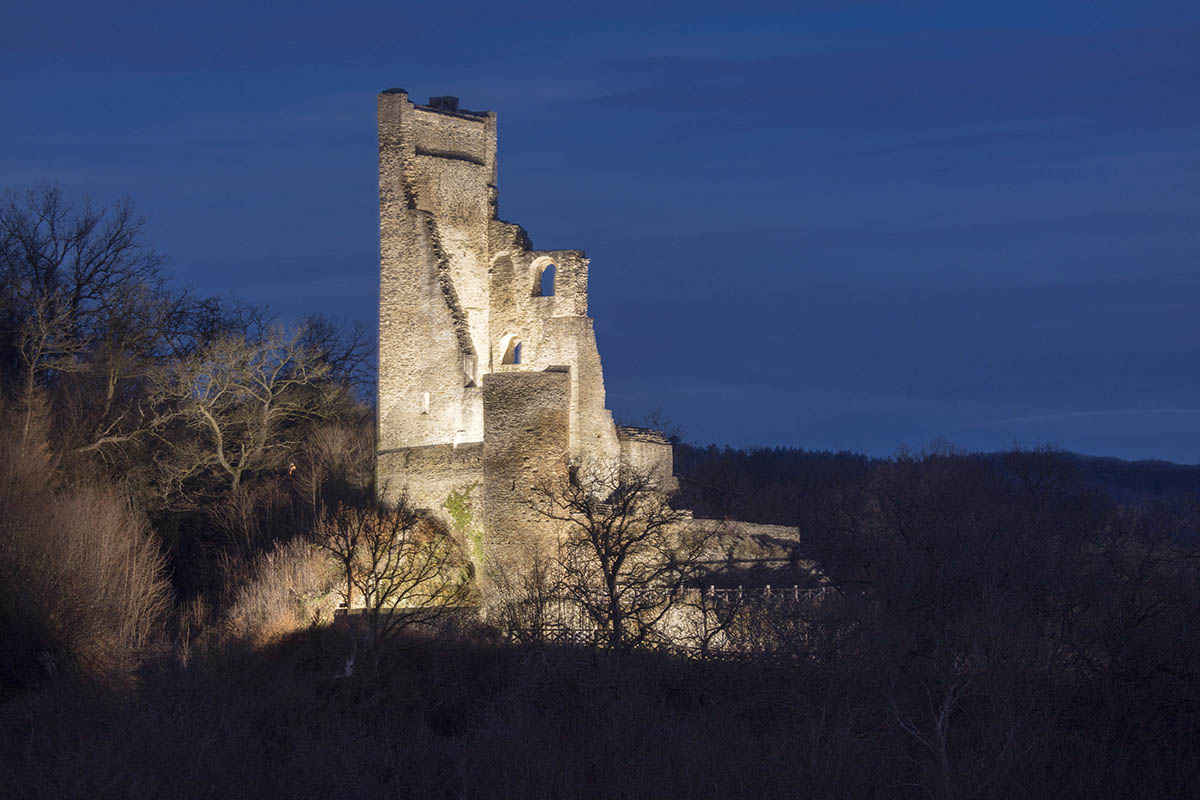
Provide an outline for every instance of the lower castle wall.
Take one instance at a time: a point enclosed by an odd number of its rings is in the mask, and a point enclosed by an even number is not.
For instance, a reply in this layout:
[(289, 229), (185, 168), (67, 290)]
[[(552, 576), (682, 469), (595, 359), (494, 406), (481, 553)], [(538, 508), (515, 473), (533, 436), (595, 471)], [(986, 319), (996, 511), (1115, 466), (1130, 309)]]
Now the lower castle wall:
[(701, 558), (708, 568), (719, 574), (725, 570), (741, 572), (763, 568), (774, 571), (783, 570), (786, 584), (819, 585), (825, 581), (815, 563), (803, 557), (800, 549), (801, 535), (797, 527), (730, 520), (693, 519), (682, 523), (693, 531), (711, 536)]
[(478, 442), (461, 445), (435, 445), (379, 452), (377, 466), (377, 484), (380, 496), (388, 503), (406, 495), (411, 505), (434, 516), (453, 528), (455, 524), (447, 504), (454, 505), (451, 494), (465, 495), (476, 509), (481, 506), (483, 478), (483, 444)]
[(484, 421), (483, 470), (485, 475), (483, 509), (487, 522), (485, 540), (486, 572), (493, 575), (506, 574), (511, 577), (529, 565), (536, 553), (550, 554), (557, 545), (561, 524), (540, 514), (536, 509), (542, 499), (538, 487), (561, 485), (567, 479), (570, 417), (570, 377), (566, 371), (493, 372), (483, 378)]
[(628, 438), (622, 438), (620, 442), (621, 460), (623, 464), (635, 470), (649, 475), (655, 482), (658, 488), (668, 494), (678, 489), (678, 482), (673, 473), (673, 446), (669, 443), (661, 443)]

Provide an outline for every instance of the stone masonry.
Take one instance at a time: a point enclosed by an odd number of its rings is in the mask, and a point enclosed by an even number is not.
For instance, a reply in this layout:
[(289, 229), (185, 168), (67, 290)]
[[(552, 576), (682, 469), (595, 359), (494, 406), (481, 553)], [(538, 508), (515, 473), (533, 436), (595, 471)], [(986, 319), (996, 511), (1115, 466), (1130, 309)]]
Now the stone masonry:
[(588, 307), (588, 259), (578, 250), (536, 251), (524, 229), (497, 217), (497, 115), (460, 109), (456, 97), (433, 97), (427, 105), (413, 104), (404, 90), (392, 89), (378, 96), (381, 264), (378, 405), (378, 485), (386, 499), (406, 495), (415, 506), (444, 520), (471, 548), (478, 568), (510, 569), (553, 541), (556, 532), (530, 508), (533, 487), (544, 481), (565, 481), (569, 463), (616, 464), (654, 472), (667, 484), (673, 480), (671, 444), (658, 433), (636, 428), (618, 428), (605, 404), (603, 372)]

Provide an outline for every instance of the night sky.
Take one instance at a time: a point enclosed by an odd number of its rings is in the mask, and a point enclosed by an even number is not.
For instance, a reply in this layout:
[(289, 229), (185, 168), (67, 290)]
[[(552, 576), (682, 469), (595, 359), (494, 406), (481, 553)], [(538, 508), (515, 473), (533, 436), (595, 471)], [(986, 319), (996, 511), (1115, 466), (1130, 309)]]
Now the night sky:
[(420, 103), (435, 94), (457, 94), (465, 108), (499, 112), (500, 216), (524, 226), (538, 249), (580, 248), (591, 258), (591, 306), (606, 372), (609, 404), (619, 419), (634, 420), (656, 408), (680, 425), (688, 441), (849, 449), (883, 456), (943, 439), (973, 451), (1051, 443), (1085, 453), (1200, 463), (1200, 3), (1127, 0), (965, 2), (595, 3), (163, 2), (61, 4), (3, 1), (0, 24), (0, 186), (22, 188), (46, 179), (105, 202), (127, 194), (150, 219), (148, 232), (180, 284), (268, 305), (286, 321), (313, 310), (375, 326), (378, 291), (376, 92), (402, 86)]

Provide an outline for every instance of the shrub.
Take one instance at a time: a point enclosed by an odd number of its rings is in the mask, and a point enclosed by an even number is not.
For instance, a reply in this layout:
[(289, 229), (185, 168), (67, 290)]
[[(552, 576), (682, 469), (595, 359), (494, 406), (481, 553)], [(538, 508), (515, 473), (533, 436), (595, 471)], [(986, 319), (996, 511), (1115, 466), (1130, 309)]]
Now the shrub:
[(36, 438), (10, 436), (0, 444), (0, 625), (5, 629), (4, 679), (11, 685), (22, 685), (71, 666), (96, 674), (129, 673), (159, 633), (171, 600), (162, 555), (145, 519), (116, 489), (98, 484), (57, 488), (51, 460)]
[(338, 577), (335, 566), (327, 554), (302, 540), (279, 544), (250, 562), (231, 562), (226, 575), (227, 585), (232, 587), (228, 606), (223, 618), (225, 631), (238, 639), (257, 645), (267, 644), (316, 621), (332, 619), (333, 610), (336, 605), (335, 584)]

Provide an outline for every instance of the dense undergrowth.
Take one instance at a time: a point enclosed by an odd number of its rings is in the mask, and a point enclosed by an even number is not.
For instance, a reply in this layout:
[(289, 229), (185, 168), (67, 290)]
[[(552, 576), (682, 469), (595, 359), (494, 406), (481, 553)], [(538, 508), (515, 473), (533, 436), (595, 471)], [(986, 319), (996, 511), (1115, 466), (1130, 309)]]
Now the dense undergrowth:
[[(144, 605), (166, 586), (150, 557), (143, 593), (125, 591), (68, 630), (53, 627), (64, 616), (53, 603), (6, 604), (5, 651), (29, 656), (8, 678), (0, 709), (0, 795), (35, 797), (315, 797), (350, 794), (405, 797), (814, 797), (1185, 796), (1200, 778), (1193, 754), (1200, 745), (1200, 637), (1194, 632), (1200, 586), (1195, 517), (1162, 509), (1120, 506), (1081, 485), (1057, 453), (1010, 453), (1004, 470), (944, 452), (889, 460), (833, 491), (808, 498), (825, 525), (806, 528), (808, 553), (819, 557), (835, 590), (822, 602), (796, 611), (750, 613), (738, 634), (745, 657), (693, 658), (639, 650), (620, 655), (588, 648), (516, 646), (482, 623), (459, 624), (438, 640), (411, 631), (366, 657), (354, 627), (330, 621), (336, 570), (303, 538), (280, 543), (251, 558), (228, 556), (223, 587), (200, 602)], [(47, 490), (37, 509), (82, 496), (106, 509), (108, 493), (77, 494), (65, 484)], [(157, 621), (128, 639), (121, 615)], [(125, 645), (94, 658), (93, 636)], [(129, 542), (141, 542), (145, 523), (128, 516)], [(3, 474), (4, 486), (21, 483), (17, 467)], [(72, 561), (54, 587), (70, 587)], [(39, 584), (25, 583), (22, 594), (39, 597)]]
[(493, 642), (402, 643), (375, 673), (344, 675), (345, 641), (335, 630), (316, 628), (296, 632), (262, 647), (228, 643), (214, 652), (193, 653), (186, 666), (169, 656), (143, 666), (136, 689), (121, 690), (82, 679), (54, 683), (3, 704), (0, 791), (13, 797), (431, 797), (741, 797), (1050, 796), (1073, 797), (1186, 796), (1196, 779), (1194, 728), (1161, 731), (1150, 751), (1119, 715), (1097, 716), (1108, 701), (1102, 688), (1082, 695), (1064, 686), (1039, 687), (1018, 707), (975, 709), (984, 715), (1009, 714), (1021, 720), (1013, 739), (997, 741), (966, 723), (965, 739), (954, 746), (955, 786), (938, 787), (928, 755), (896, 721), (889, 696), (901, 666), (869, 664), (854, 659), (806, 660), (793, 664), (688, 662), (642, 652), (618, 661), (592, 651), (506, 647)]

